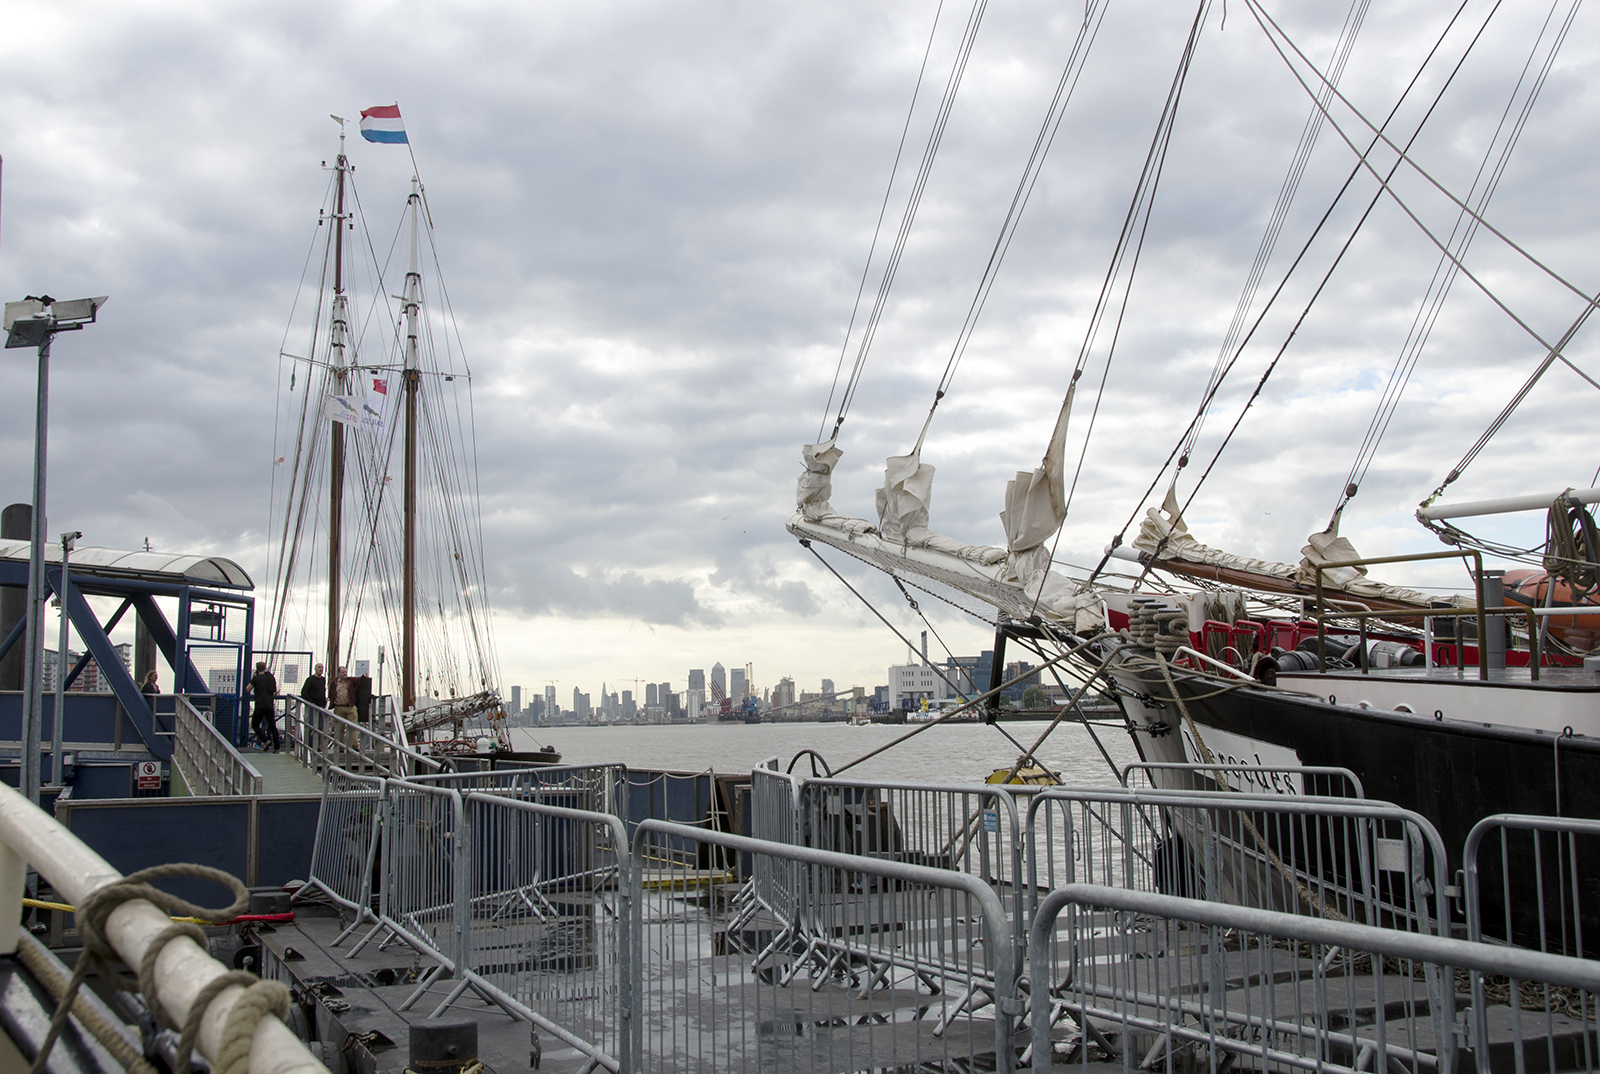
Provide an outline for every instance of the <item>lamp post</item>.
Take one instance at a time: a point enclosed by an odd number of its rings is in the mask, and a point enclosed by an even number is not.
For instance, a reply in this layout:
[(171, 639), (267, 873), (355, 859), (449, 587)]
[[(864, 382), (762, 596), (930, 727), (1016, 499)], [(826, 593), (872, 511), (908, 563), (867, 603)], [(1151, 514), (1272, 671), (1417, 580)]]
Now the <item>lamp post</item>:
[(79, 330), (96, 320), (98, 310), (107, 300), (106, 296), (60, 301), (44, 294), (5, 304), (3, 326), (7, 334), (5, 349), (35, 347), (38, 361), (34, 452), (32, 530), (30, 551), (23, 687), (22, 740), (20, 791), (36, 805), (39, 799), (43, 664), (42, 658), (44, 597), (43, 556), (45, 537), (49, 357), (52, 339), (57, 332)]
[(54, 705), (52, 719), (52, 767), (51, 786), (64, 786), (62, 761), (69, 617), (67, 601), (70, 552), (74, 549), (76, 539), (83, 537), (80, 531), (69, 531), (61, 534), (61, 561), (60, 588), (58, 593), (59, 619), (59, 636)]

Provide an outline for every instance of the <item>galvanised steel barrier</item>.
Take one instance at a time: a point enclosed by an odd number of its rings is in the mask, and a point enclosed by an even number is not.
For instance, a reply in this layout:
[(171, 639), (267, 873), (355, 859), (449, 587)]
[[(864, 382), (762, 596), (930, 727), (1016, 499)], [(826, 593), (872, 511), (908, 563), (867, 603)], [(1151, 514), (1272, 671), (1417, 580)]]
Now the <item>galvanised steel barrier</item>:
[[(471, 884), (464, 802), (460, 792), (399, 779), (383, 780), (382, 859), (378, 921), (347, 955), (352, 959), (380, 933), (386, 934), (382, 946), (397, 939), (435, 962), (398, 1010), (407, 1011), (425, 995), (434, 981), (446, 972), (516, 1016), (496, 995), (478, 987), (466, 974), (470, 909), (467, 894)], [(434, 1012), (435, 1017), (459, 996), (459, 986)]]
[[(735, 915), (728, 928), (735, 933), (765, 910), (777, 926), (767, 949), (757, 957), (758, 964), (771, 954), (795, 942), (801, 935), (805, 891), (803, 871), (786, 859), (763, 856), (747, 859), (743, 871), (751, 878), (735, 899)], [(801, 844), (800, 809), (801, 782), (796, 776), (777, 771), (775, 761), (769, 766), (752, 769), (749, 808), (751, 836), (765, 841), (793, 845)]]
[(209, 719), (198, 711), (188, 697), (179, 694), (175, 698), (173, 761), (191, 796), (260, 795), (263, 788), (263, 777), (215, 727)]
[(1418, 931), (1448, 934), (1447, 861), (1441, 837), (1423, 816), (1390, 804), (1366, 800), (1215, 792), (1049, 788), (1031, 798), (1026, 819), (1029, 888), (1037, 893), (1069, 883), (1088, 883), (1180, 895)]
[[(991, 884), (973, 874), (886, 858), (841, 853), (715, 832), (649, 819), (637, 825), (632, 840), (636, 993), (626, 1023), (632, 1036), (630, 1051), (636, 1071), (958, 1069), (978, 1063), (1006, 1074), (1015, 1070), (1014, 1027), (1024, 1008), (1015, 991), (1017, 962), (1005, 908)], [(828, 949), (827, 959), (806, 961), (809, 988), (771, 967), (754, 967), (748, 954), (763, 945), (761, 937), (720, 930), (724, 885), (716, 863), (739, 855), (780, 859), (805, 875), (808, 919)], [(989, 982), (1000, 1001), (991, 1018), (978, 1016), (966, 1002), (961, 982)], [(929, 984), (928, 966), (939, 966), (940, 981)], [(864, 996), (860, 985), (871, 977), (877, 986)], [(941, 1021), (951, 1027), (937, 1036), (933, 1029)]]
[(295, 902), (319, 891), (338, 905), (355, 912), (355, 920), (332, 942), (335, 947), (366, 921), (378, 921), (372, 910), (372, 874), (380, 844), (380, 819), (384, 809), (384, 779), (350, 773), (333, 766), (325, 770), (323, 792), (314, 841), (310, 874), (306, 883), (292, 897)]
[(489, 771), (433, 773), (405, 777), (412, 782), (454, 789), (463, 794), (471, 792), (500, 793), (516, 796), (531, 795), (536, 801), (622, 817), (627, 816), (628, 770), (624, 764), (554, 766), (540, 765), (518, 765)]
[(630, 854), (626, 828), (619, 817), (489, 793), (466, 794), (467, 846), (458, 849), (467, 856), (467, 885), (458, 894), (466, 909), (466, 944), (456, 985), (434, 1013), (438, 1015), (470, 987), (587, 1055), (592, 1062), (614, 1072), (621, 1068), (626, 1021), (618, 1015), (628, 1007), (632, 973)]
[(1283, 766), (1248, 764), (1216, 764), (1140, 762), (1128, 765), (1120, 774), (1120, 782), (1125, 787), (1193, 791), (1228, 790), (1251, 793), (1304, 795), (1344, 798), (1366, 798), (1359, 778), (1348, 768), (1325, 766)]
[[(1463, 853), (1468, 939), (1593, 960), (1600, 942), (1600, 820), (1507, 814), (1484, 817), (1469, 832)], [(1587, 1022), (1600, 1013), (1580, 1004), (1579, 998), (1546, 985), (1532, 988), (1514, 978), (1473, 975), (1472, 1004), (1480, 1037), (1489, 1031), (1483, 1020), (1499, 1005), (1519, 1019), (1531, 1021), (1552, 1041), (1535, 1057), (1536, 1069), (1557, 1070), (1556, 1034), (1549, 1023), (1555, 1015), (1580, 1016)], [(1587, 1069), (1593, 1069), (1600, 1058), (1590, 1054)]]
[[(802, 781), (800, 827), (804, 844), (819, 849), (954, 871), (980, 879), (998, 894), (1005, 906), (1016, 960), (1022, 957), (1025, 941), (1024, 842), (1020, 833), (1018, 800), (1040, 789), (1023, 785), (890, 783), (824, 778)], [(835, 940), (820, 926), (802, 920), (801, 930), (812, 959), (829, 960), (848, 950), (851, 939)], [(957, 1011), (968, 1005), (986, 1006), (996, 995), (991, 983), (956, 969), (966, 993)], [(949, 965), (938, 951), (933, 960), (916, 968), (930, 988), (936, 987)], [(869, 973), (861, 984), (864, 995), (876, 984), (876, 977)], [(909, 951), (902, 963), (915, 962), (917, 951)], [(887, 971), (889, 963), (878, 963), (880, 972)]]
[[(1073, 1063), (1119, 1058), (1124, 1069), (1207, 1070), (1246, 1069), (1335, 1071), (1452, 1072), (1463, 1062), (1481, 1072), (1595, 1068), (1595, 992), (1600, 989), (1600, 962), (1327, 919), (1090, 884), (1069, 884), (1042, 898), (1029, 930), (1031, 1070), (1049, 1072), (1058, 1046), (1066, 1048)], [(1498, 1008), (1458, 1021), (1455, 987), (1436, 995), (1423, 981), (1489, 975), (1539, 983), (1576, 995), (1582, 1014), (1531, 1019), (1514, 1009)], [(1073, 1023), (1055, 1040), (1051, 1036), (1067, 1018)]]

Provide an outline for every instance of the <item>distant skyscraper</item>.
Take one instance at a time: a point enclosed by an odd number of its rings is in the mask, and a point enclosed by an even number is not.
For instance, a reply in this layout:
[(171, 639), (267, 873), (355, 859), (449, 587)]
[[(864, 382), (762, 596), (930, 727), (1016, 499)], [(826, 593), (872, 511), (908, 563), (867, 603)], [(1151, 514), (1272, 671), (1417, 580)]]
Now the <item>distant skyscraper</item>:
[(578, 687), (573, 687), (573, 699), (572, 710), (579, 715), (583, 715), (583, 695), (581, 691)]
[(623, 690), (621, 693), (621, 714), (622, 718), (630, 720), (634, 719), (636, 715), (636, 708), (632, 690)]
[(647, 707), (655, 707), (659, 705), (659, 695), (658, 686), (655, 682), (646, 683), (645, 692), (645, 703)]
[(661, 682), (657, 687), (659, 704), (664, 708), (670, 708), (673, 700), (673, 694), (669, 682)]
[(734, 668), (732, 671), (729, 692), (729, 696), (737, 704), (748, 694), (748, 684), (746, 678), (746, 672), (744, 668)]
[(821, 692), (825, 697), (836, 693), (835, 688), (834, 681), (830, 679), (824, 678), (821, 682)]
[(514, 715), (520, 715), (522, 708), (522, 688), (519, 686), (511, 686), (511, 713)]
[(726, 671), (723, 665), (719, 662), (714, 664), (711, 673), (711, 694), (713, 702), (719, 702), (728, 697)]
[(688, 673), (687, 689), (693, 690), (704, 691), (706, 686), (705, 677), (705, 672), (701, 669), (691, 669)]
[(556, 692), (554, 686), (546, 686), (544, 691), (545, 699), (545, 717), (552, 718), (558, 714), (558, 709), (556, 701)]

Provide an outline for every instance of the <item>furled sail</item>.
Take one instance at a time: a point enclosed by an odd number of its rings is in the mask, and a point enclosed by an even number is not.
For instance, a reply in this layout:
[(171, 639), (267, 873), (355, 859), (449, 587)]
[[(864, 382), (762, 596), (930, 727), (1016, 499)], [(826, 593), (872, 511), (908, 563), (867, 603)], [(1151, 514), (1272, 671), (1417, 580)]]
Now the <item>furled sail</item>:
[(946, 584), (1022, 619), (1035, 614), (1051, 620), (1068, 622), (1077, 630), (1089, 630), (1102, 622), (1098, 599), (1081, 599), (1070, 580), (1050, 573), (1050, 541), (1066, 516), (1062, 479), (1065, 433), (1071, 398), (1069, 392), (1041, 467), (1008, 483), (1002, 520), (1007, 538), (1007, 548), (970, 544), (936, 532), (928, 527), (934, 466), (920, 461), (920, 449), (886, 460), (884, 485), (876, 493), (878, 524), (838, 514), (831, 505), (831, 474), (842, 454), (833, 441), (801, 446), (803, 470), (797, 485), (797, 509), (787, 525), (790, 532), (803, 539), (821, 541), (891, 572), (916, 574)]

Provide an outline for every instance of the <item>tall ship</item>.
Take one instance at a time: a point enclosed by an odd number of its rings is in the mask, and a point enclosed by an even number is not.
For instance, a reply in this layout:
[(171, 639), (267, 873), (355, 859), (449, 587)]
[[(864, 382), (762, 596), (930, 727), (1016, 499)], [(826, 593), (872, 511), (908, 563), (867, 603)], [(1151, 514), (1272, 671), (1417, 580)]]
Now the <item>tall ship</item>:
[[(345, 144), (345, 121), (340, 123), (339, 143), (318, 223), (321, 250), (309, 262), (279, 360), (280, 387), (271, 499), (274, 521), (266, 650), (287, 667), (290, 653), (326, 666), (329, 683), (342, 666), (374, 696), (371, 717), (423, 751), (449, 753), (510, 752), (486, 583), (471, 393), (472, 376), (442, 278), (424, 186), (414, 173), (400, 228), (381, 256), (366, 223)], [(408, 143), (395, 106), (364, 111), (361, 130), (369, 141)], [(406, 270), (398, 295), (385, 283), (402, 259)]]

